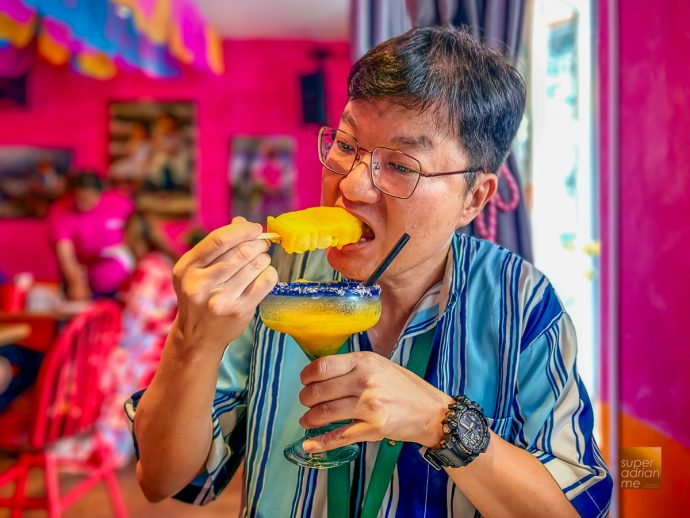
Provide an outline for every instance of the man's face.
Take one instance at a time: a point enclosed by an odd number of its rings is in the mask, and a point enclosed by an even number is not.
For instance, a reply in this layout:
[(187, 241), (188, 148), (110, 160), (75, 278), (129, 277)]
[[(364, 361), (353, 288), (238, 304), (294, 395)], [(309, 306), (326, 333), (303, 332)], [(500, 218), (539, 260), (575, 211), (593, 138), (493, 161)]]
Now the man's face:
[[(322, 172), (322, 206), (339, 206), (361, 219), (372, 231), (365, 230), (366, 241), (346, 246), (339, 250), (333, 248), (328, 250), (328, 260), (332, 267), (351, 279), (362, 280), (370, 275), (378, 263), (406, 231), (412, 238), (403, 251), (387, 270), (382, 280), (394, 279), (404, 273), (410, 274), (426, 267), (434, 267), (444, 259), (453, 233), (460, 223), (460, 215), (465, 197), (465, 184), (462, 174), (432, 178), (421, 177), (414, 193), (409, 199), (396, 199), (377, 190), (372, 183), (369, 171), (370, 153), (361, 152), (362, 159), (347, 176), (338, 175), (324, 168)], [(371, 151), (375, 147), (386, 147), (402, 151), (419, 160), (424, 172), (439, 172), (461, 170), (469, 165), (455, 138), (436, 127), (431, 113), (420, 114), (385, 101), (350, 101), (345, 108), (338, 128), (352, 134), (364, 149)]]

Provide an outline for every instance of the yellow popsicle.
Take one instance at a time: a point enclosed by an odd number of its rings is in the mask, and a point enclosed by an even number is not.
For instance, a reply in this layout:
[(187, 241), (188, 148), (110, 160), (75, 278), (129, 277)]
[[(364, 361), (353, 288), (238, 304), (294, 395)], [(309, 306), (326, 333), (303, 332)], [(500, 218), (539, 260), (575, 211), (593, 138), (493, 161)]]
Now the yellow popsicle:
[(267, 224), (267, 232), (280, 234), (280, 243), (287, 253), (301, 253), (322, 248), (335, 247), (340, 248), (347, 244), (358, 242), (362, 235), (362, 223), (356, 217), (339, 207), (314, 207), (303, 210), (285, 213), (277, 217), (268, 217)]

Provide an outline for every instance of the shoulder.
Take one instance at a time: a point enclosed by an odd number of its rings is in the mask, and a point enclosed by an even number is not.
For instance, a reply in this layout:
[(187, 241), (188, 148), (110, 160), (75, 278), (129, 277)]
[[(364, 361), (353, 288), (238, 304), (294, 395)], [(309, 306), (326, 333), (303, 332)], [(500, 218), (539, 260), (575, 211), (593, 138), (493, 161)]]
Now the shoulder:
[(501, 246), (485, 240), (466, 235), (456, 235), (453, 243), (456, 260), (456, 271), (471, 276), (471, 280), (496, 285), (501, 285), (508, 281), (517, 284), (516, 288), (520, 291), (525, 289), (532, 285), (543, 281), (545, 277), (536, 267), (513, 252)]
[(561, 302), (548, 278), (532, 264), (523, 259), (518, 255), (496, 244), (470, 236), (460, 235), (454, 241), (456, 260), (456, 272), (466, 277), (470, 293), (474, 298), (484, 300), (493, 307), (501, 307), (511, 314), (511, 320), (521, 328), (521, 342), (525, 347), (550, 327), (556, 324), (565, 312)]
[(68, 195), (55, 201), (49, 209), (46, 217), (47, 227), (52, 240), (55, 242), (65, 239), (70, 239), (73, 228), (76, 226), (76, 219), (78, 216), (74, 209), (72, 195)]
[(104, 206), (107, 206), (109, 209), (121, 211), (127, 215), (134, 211), (134, 203), (130, 198), (119, 192), (110, 190), (103, 193)]
[(53, 202), (50, 207), (47, 214), (47, 219), (52, 220), (67, 217), (74, 213), (74, 203), (72, 194), (68, 194)]
[(146, 254), (140, 258), (137, 264), (137, 270), (160, 272), (158, 271), (168, 272), (172, 270), (172, 263), (164, 254), (154, 251)]

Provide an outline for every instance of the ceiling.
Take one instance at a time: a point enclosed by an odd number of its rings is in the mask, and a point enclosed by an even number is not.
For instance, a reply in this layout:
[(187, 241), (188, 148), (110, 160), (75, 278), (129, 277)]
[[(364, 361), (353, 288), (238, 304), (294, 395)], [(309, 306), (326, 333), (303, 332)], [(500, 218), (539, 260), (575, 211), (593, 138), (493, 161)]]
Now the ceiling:
[(217, 30), (222, 37), (230, 39), (245, 39), (249, 38), (266, 39), (287, 39), (344, 41), (349, 38), (348, 26), (349, 8), (350, 0), (195, 0), (211, 26)]

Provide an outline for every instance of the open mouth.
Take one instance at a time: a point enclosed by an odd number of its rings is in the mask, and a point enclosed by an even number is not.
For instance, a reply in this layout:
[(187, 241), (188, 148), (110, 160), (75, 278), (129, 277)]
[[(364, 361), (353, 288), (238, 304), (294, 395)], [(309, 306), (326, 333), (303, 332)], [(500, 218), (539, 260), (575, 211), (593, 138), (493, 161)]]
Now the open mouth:
[(362, 235), (359, 241), (361, 243), (367, 242), (375, 239), (375, 234), (373, 230), (366, 223), (362, 222)]

